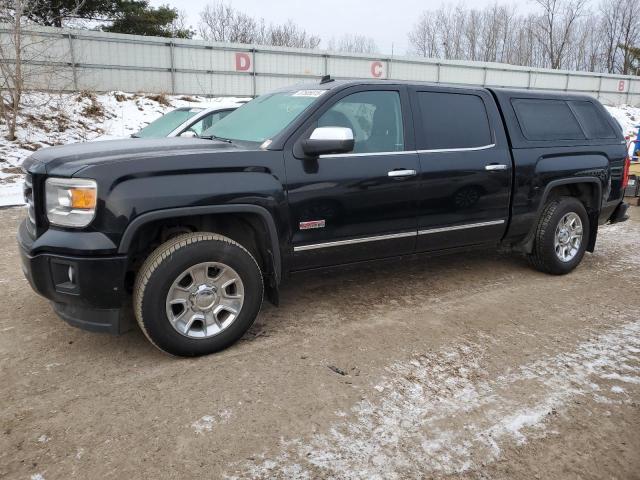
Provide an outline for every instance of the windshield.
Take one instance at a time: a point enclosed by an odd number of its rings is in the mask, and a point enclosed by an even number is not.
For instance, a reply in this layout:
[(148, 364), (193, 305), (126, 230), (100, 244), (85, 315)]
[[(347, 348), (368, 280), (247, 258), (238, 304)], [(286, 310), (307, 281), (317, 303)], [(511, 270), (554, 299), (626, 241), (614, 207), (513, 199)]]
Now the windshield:
[(183, 109), (177, 109), (169, 112), (149, 124), (134, 135), (135, 137), (148, 138), (161, 138), (167, 136), (181, 124), (201, 111), (201, 108), (187, 108)]
[(280, 132), (305, 110), (325, 90), (306, 90), (300, 91), (280, 92), (261, 96), (244, 105), (202, 133), (202, 137), (217, 137), (226, 139), (261, 143)]

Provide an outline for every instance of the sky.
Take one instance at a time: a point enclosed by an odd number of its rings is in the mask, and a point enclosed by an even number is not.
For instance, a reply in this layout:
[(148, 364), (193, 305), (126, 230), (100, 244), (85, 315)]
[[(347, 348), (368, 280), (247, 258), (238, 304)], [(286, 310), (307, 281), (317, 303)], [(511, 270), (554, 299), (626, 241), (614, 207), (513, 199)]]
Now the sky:
[[(365, 35), (374, 39), (381, 53), (392, 54), (392, 45), (394, 55), (406, 55), (408, 45), (407, 34), (423, 10), (435, 9), (444, 4), (459, 5), (461, 1), (445, 2), (438, 0), (392, 0), (393, 9), (389, 9), (389, 3), (378, 0), (322, 0), (310, 1), (288, 0), (227, 0), (225, 4), (230, 4), (237, 9), (254, 17), (265, 19), (266, 23), (282, 23), (290, 19), (312, 34), (318, 35), (324, 40), (320, 48), (326, 48), (327, 41), (333, 37), (338, 38), (345, 33)], [(185, 12), (190, 25), (196, 29), (199, 22), (199, 12), (212, 0), (152, 0), (151, 4), (155, 6), (166, 4)], [(502, 0), (503, 4), (517, 4), (520, 11), (533, 9), (532, 0)], [(495, 2), (495, 0), (473, 0), (461, 4), (479, 8)]]

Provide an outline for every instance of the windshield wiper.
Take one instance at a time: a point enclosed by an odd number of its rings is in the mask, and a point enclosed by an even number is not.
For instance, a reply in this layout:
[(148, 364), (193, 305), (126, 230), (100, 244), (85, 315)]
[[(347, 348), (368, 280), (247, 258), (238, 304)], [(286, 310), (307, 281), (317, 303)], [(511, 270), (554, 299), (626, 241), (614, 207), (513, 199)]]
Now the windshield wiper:
[(220, 137), (213, 135), (205, 135), (207, 136), (202, 136), (199, 138), (207, 139), (218, 140), (227, 143), (232, 143), (232, 140), (228, 139), (229, 138)]

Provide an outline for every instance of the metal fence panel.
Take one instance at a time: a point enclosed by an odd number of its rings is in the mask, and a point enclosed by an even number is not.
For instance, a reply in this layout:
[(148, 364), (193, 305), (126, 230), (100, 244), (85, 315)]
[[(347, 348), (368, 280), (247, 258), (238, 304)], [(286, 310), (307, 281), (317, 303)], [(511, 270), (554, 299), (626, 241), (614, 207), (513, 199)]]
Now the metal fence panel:
[(350, 57), (331, 56), (327, 58), (327, 72), (336, 77), (343, 78), (347, 77), (376, 78), (385, 79), (387, 70), (386, 63), (379, 60), (374, 60)]
[(592, 93), (594, 93), (598, 91), (600, 83), (600, 79), (597, 77), (577, 75), (572, 75), (569, 77), (568, 88), (569, 90), (578, 91), (582, 91)]
[(527, 88), (529, 84), (530, 73), (525, 71), (516, 71), (489, 69), (488, 68), (486, 78), (485, 85), (497, 86), (500, 87), (505, 86), (521, 88)]
[(438, 82), (438, 72), (439, 68), (438, 65), (432, 64), (401, 62), (394, 61), (391, 66), (392, 72), (392, 77), (402, 79), (414, 81)]
[(294, 75), (301, 75), (299, 76), (311, 75), (317, 77), (324, 75), (324, 57), (316, 55), (315, 56), (299, 54), (259, 52), (255, 56), (255, 62), (260, 73), (267, 74)]
[[(100, 91), (117, 90), (224, 96), (253, 96), (287, 85), (317, 79), (326, 74), (339, 78), (393, 79), (475, 85), (571, 91), (590, 94), (600, 99), (603, 103), (640, 105), (640, 77), (531, 68), (505, 64), (398, 57), (392, 58), (262, 46), (218, 43), (199, 40), (174, 39), (117, 34), (85, 30), (74, 30), (41, 27), (31, 29), (24, 35), (26, 87), (33, 89), (51, 89), (71, 91), (85, 89)], [(6, 46), (11, 41), (7, 25), (0, 24), (0, 42)], [(10, 55), (5, 61), (12, 62)]]
[(247, 75), (236, 75), (216, 74), (211, 76), (212, 78), (211, 91), (207, 94), (215, 96), (252, 96), (253, 88), (253, 78)]
[(567, 76), (558, 75), (557, 73), (545, 73), (538, 71), (534, 71), (532, 75), (530, 87), (532, 88), (541, 89), (564, 90), (566, 86)]

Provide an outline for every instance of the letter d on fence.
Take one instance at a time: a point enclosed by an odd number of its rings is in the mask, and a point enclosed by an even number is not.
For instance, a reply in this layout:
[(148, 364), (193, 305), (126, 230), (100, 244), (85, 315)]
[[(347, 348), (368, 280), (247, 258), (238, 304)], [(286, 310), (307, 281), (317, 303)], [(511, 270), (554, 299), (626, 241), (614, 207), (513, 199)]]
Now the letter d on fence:
[(247, 53), (236, 52), (235, 57), (235, 67), (236, 71), (249, 71), (251, 67), (251, 56)]

